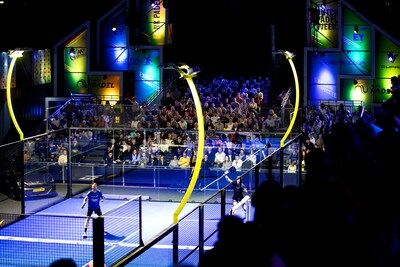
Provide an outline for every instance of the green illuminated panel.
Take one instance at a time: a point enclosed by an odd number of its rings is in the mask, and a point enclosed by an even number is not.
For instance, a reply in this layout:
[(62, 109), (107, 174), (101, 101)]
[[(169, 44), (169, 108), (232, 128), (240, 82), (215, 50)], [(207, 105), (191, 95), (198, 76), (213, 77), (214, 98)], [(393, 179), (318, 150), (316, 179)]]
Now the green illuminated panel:
[(363, 20), (350, 10), (344, 7), (343, 12), (343, 50), (371, 50), (371, 29), (368, 23)]
[(376, 79), (375, 81), (374, 90), (375, 88), (374, 101), (376, 103), (380, 103), (384, 102), (392, 96), (390, 88), (391, 86), (390, 78), (386, 78), (388, 79)]
[(358, 101), (362, 101), (365, 106), (369, 106), (373, 103), (373, 99), (374, 91), (372, 90), (373, 86), (373, 80), (345, 79), (341, 80), (341, 99), (344, 100)]
[[(75, 36), (65, 47), (64, 50), (64, 58), (65, 80), (65, 84), (66, 92), (77, 93), (86, 93), (85, 84), (87, 77), (87, 47), (86, 41), (87, 39), (87, 32), (86, 30)], [(71, 54), (73, 49), (74, 54)]]
[(83, 94), (85, 93), (89, 93), (87, 86), (87, 80), (86, 82), (87, 77), (86, 73), (82, 73), (74, 72), (76, 73), (70, 72), (66, 72), (65, 75), (65, 85), (68, 92), (73, 93), (79, 93)]
[[(66, 72), (85, 72), (87, 69), (87, 46), (86, 42), (87, 38), (87, 31), (85, 30), (79, 34), (65, 46), (64, 53), (64, 64)], [(71, 53), (73, 49), (73, 55)]]
[(364, 106), (370, 107), (374, 103), (381, 103), (387, 100), (391, 95), (391, 91), (385, 88), (385, 84), (391, 80), (385, 81), (379, 79), (375, 80), (348, 79), (342, 79), (341, 82), (341, 100), (363, 101)]
[[(377, 38), (376, 45), (377, 43), (376, 54), (376, 78), (389, 78), (393, 76), (396, 76), (400, 74), (400, 59), (398, 56), (400, 53), (400, 47), (395, 44), (380, 34), (377, 34)], [(393, 54), (393, 60), (391, 63), (388, 59), (389, 54)]]
[[(369, 26), (365, 25), (349, 24), (351, 25), (343, 25), (343, 50), (362, 51), (370, 51), (371, 49), (371, 30)], [(355, 27), (357, 31), (356, 33), (355, 31)]]
[[(398, 56), (400, 53), (400, 48), (394, 43), (382, 35), (377, 33), (376, 40), (376, 78), (375, 85), (381, 93), (375, 97), (375, 102), (382, 102), (388, 99), (391, 95), (389, 90), (391, 87), (390, 77), (397, 76), (400, 74), (400, 59)], [(389, 55), (392, 56), (392, 61), (389, 61)]]
[(343, 47), (344, 53), (342, 53), (342, 61), (341, 74), (348, 75), (371, 75), (371, 27), (363, 20), (353, 12), (345, 7), (343, 10), (343, 28), (342, 26), (343, 34)]

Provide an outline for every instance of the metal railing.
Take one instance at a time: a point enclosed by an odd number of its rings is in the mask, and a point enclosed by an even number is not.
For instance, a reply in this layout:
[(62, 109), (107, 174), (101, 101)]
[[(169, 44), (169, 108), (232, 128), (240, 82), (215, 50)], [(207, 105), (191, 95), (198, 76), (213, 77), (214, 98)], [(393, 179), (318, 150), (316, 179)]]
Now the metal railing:
[[(171, 262), (171, 266), (177, 266), (181, 264), (197, 265), (199, 258), (204, 252), (205, 248), (212, 240), (216, 241), (217, 224), (220, 219), (227, 214), (227, 196), (229, 192), (230, 183), (221, 189), (179, 220), (178, 224), (172, 224), (148, 242), (139, 248), (135, 249), (117, 262), (111, 266), (123, 266), (135, 260), (141, 261), (140, 257), (144, 257), (146, 252), (151, 248), (166, 239), (172, 239), (172, 248), (170, 256)], [(223, 173), (223, 177), (227, 174), (237, 176), (233, 179), (232, 183), (236, 181), (240, 177), (244, 183), (251, 183), (255, 191), (262, 180), (260, 177), (260, 170), (262, 165), (267, 164), (267, 179), (275, 179), (272, 174), (271, 160), (277, 153), (282, 160), (284, 152), (289, 146), (295, 142), (300, 142), (301, 135), (299, 134), (284, 145), (258, 162), (254, 167), (242, 173), (230, 172)], [(193, 235), (193, 224), (190, 224), (190, 234), (197, 240), (197, 244), (188, 251), (184, 250), (184, 256), (180, 255), (180, 251), (179, 246), (181, 245), (180, 234), (189, 231), (185, 222), (186, 220), (199, 222), (196, 234)], [(283, 161), (281, 160), (279, 164), (279, 173), (278, 178), (281, 185), (284, 186), (285, 173), (283, 169)], [(204, 228), (204, 221), (211, 216), (215, 221), (215, 228)], [(302, 179), (301, 167), (299, 171), (295, 173), (297, 186), (300, 186)], [(254, 176), (254, 181), (249, 178)], [(152, 262), (146, 262), (148, 265)]]

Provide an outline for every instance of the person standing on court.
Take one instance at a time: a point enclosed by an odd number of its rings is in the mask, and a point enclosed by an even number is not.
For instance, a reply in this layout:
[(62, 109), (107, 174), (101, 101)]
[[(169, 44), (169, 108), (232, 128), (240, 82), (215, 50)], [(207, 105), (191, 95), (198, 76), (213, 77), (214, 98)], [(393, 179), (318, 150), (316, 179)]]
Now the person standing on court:
[[(233, 188), (233, 192), (232, 201), (233, 201), (232, 205), (233, 205), (230, 212), (231, 215), (235, 215), (236, 211), (236, 210), (235, 206), (243, 200), (244, 202), (244, 193), (246, 193), (247, 195), (248, 192), (245, 186), (242, 182), (242, 177), (238, 177), (234, 182), (228, 177), (227, 172), (226, 173), (225, 177), (228, 182), (232, 184)], [(243, 202), (242, 207), (245, 213), (246, 211), (246, 204), (244, 203)]]
[(101, 206), (100, 208), (100, 203), (101, 199), (103, 202), (104, 198), (104, 197), (101, 191), (97, 189), (97, 183), (93, 183), (92, 185), (92, 189), (88, 192), (83, 201), (82, 208), (81, 206), (82, 210), (85, 206), (88, 201), (88, 204), (87, 217), (84, 224), (84, 229), (83, 238), (87, 238), (87, 229), (89, 224), (90, 218), (94, 211), (98, 216), (102, 216)]

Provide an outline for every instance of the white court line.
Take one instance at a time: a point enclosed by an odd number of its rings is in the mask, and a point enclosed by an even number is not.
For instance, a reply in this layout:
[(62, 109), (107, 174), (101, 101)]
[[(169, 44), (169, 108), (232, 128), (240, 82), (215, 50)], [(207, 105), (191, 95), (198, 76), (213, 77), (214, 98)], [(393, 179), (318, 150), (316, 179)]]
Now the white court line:
[(37, 243), (48, 243), (61, 244), (65, 244), (88, 245), (93, 245), (93, 242), (91, 241), (70, 240), (48, 239), (50, 238), (36, 238), (26, 237), (6, 236), (0, 236), (0, 240), (13, 241), (19, 241)]
[[(212, 223), (219, 222), (220, 220), (220, 218), (216, 219), (209, 219), (203, 221), (206, 223)], [(180, 223), (189, 222), (199, 222), (199, 220), (193, 219), (184, 219), (180, 221)]]
[[(39, 238), (22, 237), (10, 236), (0, 236), (0, 240), (11, 241), (18, 241), (36, 243), (66, 244), (75, 245), (93, 245), (93, 241), (89, 240), (85, 241), (81, 240), (61, 240), (57, 239)], [(137, 243), (125, 243), (123, 240), (119, 242), (104, 242), (105, 245), (110, 246), (114, 246), (106, 251), (110, 251), (113, 248), (118, 246), (123, 247), (130, 247), (134, 248), (140, 245)], [(156, 244), (151, 248), (164, 249), (171, 249), (174, 247), (171, 245)], [(189, 249), (193, 250), (198, 246), (188, 245), (179, 245), (178, 248), (181, 249)], [(204, 246), (204, 249), (209, 249), (213, 248), (213, 246)], [(126, 239), (130, 237), (129, 235)]]
[[(138, 233), (140, 231), (136, 231), (132, 233), (119, 242), (113, 244), (111, 248), (107, 249), (104, 253), (105, 256), (109, 251), (110, 251), (116, 247), (118, 246), (122, 246), (119, 244), (127, 244), (123, 242), (125, 241), (123, 240), (126, 240)], [(136, 244), (136, 248), (138, 245), (139, 244)]]

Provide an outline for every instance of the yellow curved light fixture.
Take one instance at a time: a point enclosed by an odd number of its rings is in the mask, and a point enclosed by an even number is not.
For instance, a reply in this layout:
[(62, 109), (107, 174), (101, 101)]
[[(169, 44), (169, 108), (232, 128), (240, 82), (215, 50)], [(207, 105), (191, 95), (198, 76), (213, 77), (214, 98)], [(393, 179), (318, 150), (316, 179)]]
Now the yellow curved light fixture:
[(283, 53), (290, 64), (293, 74), (295, 82), (295, 102), (294, 113), (289, 125), (284, 135), (280, 141), (280, 147), (284, 147), (285, 141), (291, 132), (295, 122), (298, 113), (299, 105), (299, 100), (300, 94), (298, 76), (293, 61), (294, 54), (287, 51), (280, 52)]
[(15, 63), (18, 58), (22, 57), (22, 55), (24, 51), (19, 50), (15, 50), (10, 52), (10, 56), (12, 59), (10, 65), (8, 69), (6, 85), (6, 88), (7, 102), (9, 113), (14, 125), (19, 134), (20, 138), (20, 140), (24, 140), (24, 135), (17, 121), (13, 110), (11, 98), (11, 82), (12, 74)]
[(184, 78), (187, 82), (191, 91), (192, 96), (194, 100), (198, 124), (198, 146), (195, 165), (193, 170), (191, 179), (187, 189), (179, 205), (175, 211), (173, 215), (173, 223), (178, 223), (179, 214), (180, 214), (186, 204), (192, 193), (198, 178), (202, 163), (204, 151), (204, 141), (205, 137), (204, 126), (204, 119), (200, 99), (195, 85), (192, 78), (196, 76), (198, 72), (196, 72), (186, 64), (181, 65), (173, 68), (180, 74), (180, 78)]

